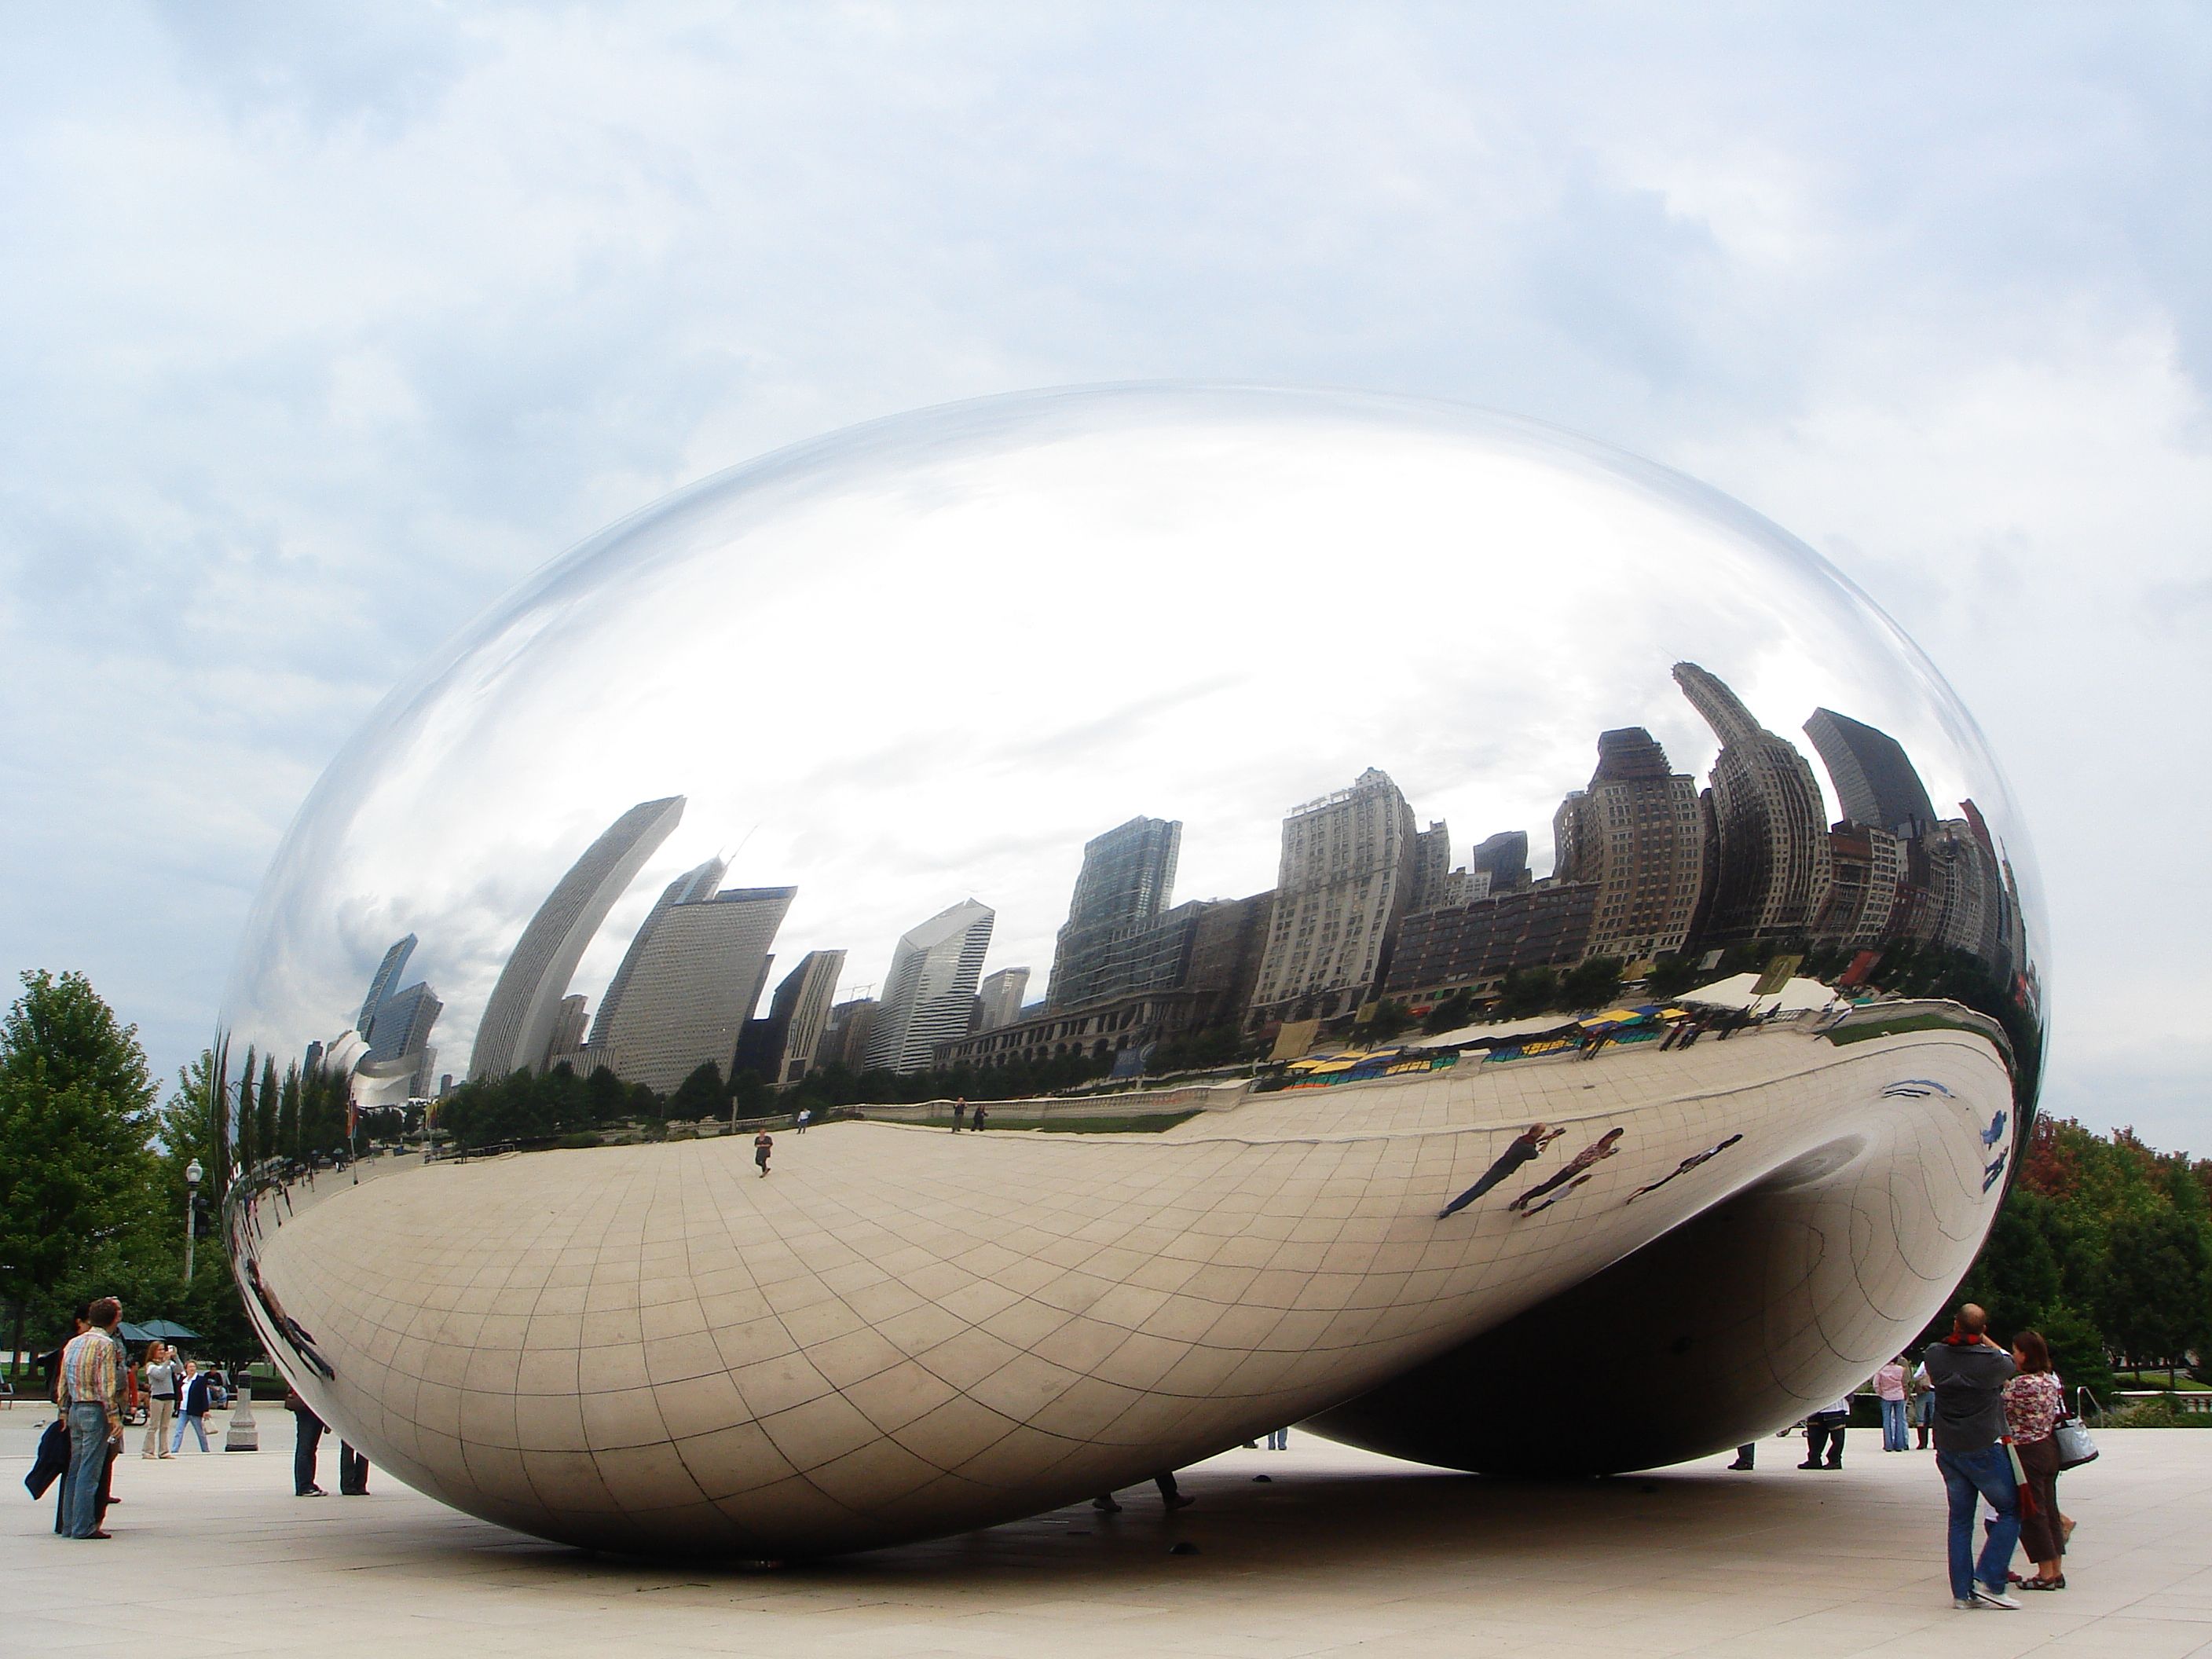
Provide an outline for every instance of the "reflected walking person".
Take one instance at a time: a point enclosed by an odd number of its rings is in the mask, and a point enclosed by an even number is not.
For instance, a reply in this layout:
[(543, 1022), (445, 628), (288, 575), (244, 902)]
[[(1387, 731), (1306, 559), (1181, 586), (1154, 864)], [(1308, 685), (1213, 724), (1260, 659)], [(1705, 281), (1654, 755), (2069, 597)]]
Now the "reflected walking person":
[(1448, 1218), (1494, 1188), (1527, 1163), (1534, 1160), (1555, 1139), (1565, 1133), (1564, 1129), (1537, 1121), (1514, 1138), (1481, 1177), (1438, 1212), (1438, 1220)]
[(1526, 1212), (1532, 1202), (1583, 1176), (1597, 1164), (1615, 1155), (1626, 1129), (1616, 1126), (1577, 1154), (1556, 1174), (1516, 1197), (1508, 1206), (1510, 1212)]
[(757, 1134), (754, 1143), (754, 1160), (757, 1164), (759, 1176), (764, 1178), (769, 1172), (769, 1161), (774, 1145), (772, 1136), (764, 1128)]

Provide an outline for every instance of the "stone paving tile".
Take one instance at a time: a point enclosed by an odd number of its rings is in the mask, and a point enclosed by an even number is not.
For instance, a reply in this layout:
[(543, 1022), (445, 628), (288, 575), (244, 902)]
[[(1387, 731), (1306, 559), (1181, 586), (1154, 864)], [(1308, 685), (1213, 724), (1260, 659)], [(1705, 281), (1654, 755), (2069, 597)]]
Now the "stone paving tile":
[[(237, 1659), (528, 1655), (536, 1659), (628, 1653), (1073, 1659), (1145, 1651), (1200, 1659), (1416, 1659), (1541, 1654), (1545, 1659), (1844, 1659), (1860, 1655), (1923, 1656), (1964, 1636), (1977, 1659), (2033, 1653), (2156, 1659), (2212, 1653), (2212, 1536), (2202, 1494), (2212, 1485), (2212, 1433), (2106, 1433), (2104, 1459), (2065, 1480), (2065, 1507), (2081, 1522), (2066, 1591), (2008, 1613), (1951, 1610), (1942, 1575), (1942, 1492), (1927, 1458), (1854, 1449), (1842, 1476), (1801, 1474), (1771, 1441), (1753, 1475), (1727, 1474), (1716, 1459), (1646, 1477), (1555, 1486), (1495, 1482), (1397, 1463), (1297, 1435), (1290, 1454), (1233, 1451), (1183, 1474), (1197, 1507), (1169, 1517), (1146, 1488), (1110, 1516), (1080, 1507), (948, 1540), (776, 1570), (591, 1555), (532, 1540), (457, 1515), (380, 1475), (368, 1500), (291, 1498), (289, 1422), (270, 1414), (261, 1454), (123, 1464), (113, 1542), (84, 1547), (52, 1537), (50, 1503), (0, 1507), (0, 1653), (100, 1655), (174, 1645), (179, 1632), (217, 1631)], [(0, 1413), (0, 1468), (20, 1474), (42, 1418), (24, 1407)], [(89, 1620), (54, 1612), (82, 1605), (100, 1609)]]

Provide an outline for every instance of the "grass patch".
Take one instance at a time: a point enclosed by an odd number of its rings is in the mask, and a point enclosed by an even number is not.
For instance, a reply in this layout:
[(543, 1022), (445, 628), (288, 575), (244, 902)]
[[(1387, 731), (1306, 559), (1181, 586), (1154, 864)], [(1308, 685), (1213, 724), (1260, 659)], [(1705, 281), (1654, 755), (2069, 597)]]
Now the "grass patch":
[(1977, 1029), (1941, 1013), (1924, 1012), (1888, 1019), (1876, 1019), (1843, 1025), (1824, 1034), (1832, 1043), (1840, 1046), (1879, 1036), (1924, 1030)]
[(1036, 1126), (1042, 1132), (1065, 1133), (1160, 1133), (1200, 1115), (1196, 1109), (1172, 1114), (1154, 1114), (1042, 1121)]

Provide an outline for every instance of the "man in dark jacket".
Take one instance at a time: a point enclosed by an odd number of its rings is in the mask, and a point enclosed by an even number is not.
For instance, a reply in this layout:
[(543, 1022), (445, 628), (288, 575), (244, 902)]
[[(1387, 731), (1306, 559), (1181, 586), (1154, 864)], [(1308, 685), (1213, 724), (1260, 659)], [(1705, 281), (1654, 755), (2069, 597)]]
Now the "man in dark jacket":
[[(1948, 1503), (1948, 1568), (1954, 1607), (2016, 1609), (2021, 1604), (2007, 1592), (2008, 1567), (2020, 1531), (2017, 1486), (2008, 1447), (2002, 1397), (2003, 1386), (2016, 1370), (2009, 1354), (1987, 1336), (1987, 1316), (1983, 1308), (1969, 1303), (1958, 1309), (1952, 1334), (1928, 1348), (1923, 1360), (1935, 1395), (1933, 1436), (1938, 1468), (1946, 1483)], [(1986, 1498), (1997, 1514), (1977, 1565), (1972, 1554), (1972, 1526), (1980, 1498)]]

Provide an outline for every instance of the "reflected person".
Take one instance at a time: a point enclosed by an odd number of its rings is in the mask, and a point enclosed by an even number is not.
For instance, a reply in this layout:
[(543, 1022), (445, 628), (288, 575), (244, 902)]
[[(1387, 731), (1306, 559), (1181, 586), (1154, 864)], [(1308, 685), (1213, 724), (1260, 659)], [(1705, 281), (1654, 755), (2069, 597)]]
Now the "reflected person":
[(1540, 1122), (1533, 1123), (1513, 1139), (1479, 1180), (1438, 1212), (1438, 1219), (1446, 1218), (1495, 1188), (1528, 1162), (1534, 1160), (1550, 1143), (1565, 1133), (1565, 1129)]

